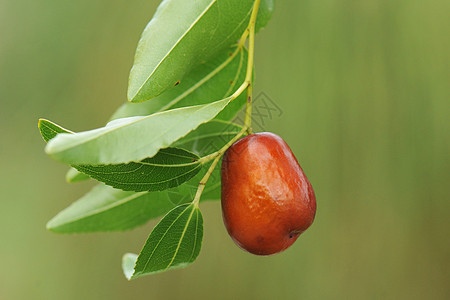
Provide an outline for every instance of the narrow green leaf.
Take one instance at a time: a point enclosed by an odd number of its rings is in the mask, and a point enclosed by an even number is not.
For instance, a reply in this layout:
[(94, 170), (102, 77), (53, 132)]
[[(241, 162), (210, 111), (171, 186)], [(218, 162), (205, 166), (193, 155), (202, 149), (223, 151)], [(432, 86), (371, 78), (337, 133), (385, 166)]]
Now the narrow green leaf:
[[(133, 162), (126, 164), (98, 165), (73, 165), (66, 175), (67, 182), (75, 182), (84, 180), (90, 177), (114, 187), (120, 189), (127, 191), (158, 191), (174, 187), (179, 185), (190, 179), (200, 171), (201, 167), (198, 156), (186, 150), (173, 148), (166, 148), (159, 151), (154, 157), (145, 159), (139, 162)], [(53, 138), (59, 133), (74, 133), (64, 129), (58, 125), (49, 121), (42, 119), (38, 122), (42, 137), (47, 141)]]
[(198, 207), (193, 204), (185, 204), (177, 207), (170, 211), (154, 228), (146, 242), (137, 259), (131, 279), (137, 278), (146, 275), (184, 267), (195, 261), (200, 251), (203, 234), (203, 221), (201, 213)]
[[(51, 139), (55, 137), (59, 133), (73, 133), (73, 132), (62, 127), (48, 120), (44, 119), (39, 119), (38, 127), (43, 138), (46, 143)], [(86, 180), (90, 178), (90, 177), (80, 172), (73, 168), (69, 168), (68, 172), (66, 174), (66, 181), (70, 183), (78, 182)]]
[[(186, 183), (175, 188), (159, 192), (144, 192), (138, 193), (121, 191), (102, 184), (97, 186), (83, 197), (62, 211), (46, 224), (49, 230), (60, 233), (89, 232), (127, 230), (143, 224), (149, 220), (161, 216), (176, 205), (189, 201), (194, 197), (199, 181), (204, 175), (208, 166)], [(241, 127), (223, 121), (216, 120), (202, 125), (198, 129), (177, 142), (178, 146), (182, 146), (202, 156), (217, 151), (239, 131)], [(214, 200), (220, 199), (220, 168), (216, 168), (209, 180), (202, 195), (201, 201)]]
[[(252, 9), (254, 0), (198, 0), (193, 3), (183, 0), (163, 0), (152, 19), (145, 28), (137, 47), (134, 64), (130, 72), (128, 92), (128, 100), (134, 102), (141, 102), (155, 97), (172, 87), (192, 69), (203, 61), (206, 61), (221, 50), (226, 48), (237, 41), (247, 27)], [(265, 25), (270, 17), (273, 6), (273, 1), (262, 1), (260, 9), (260, 16), (265, 19), (258, 22), (258, 27)]]
[(84, 181), (89, 179), (90, 177), (87, 175), (78, 171), (78, 170), (72, 167), (67, 171), (65, 179), (66, 178), (67, 183), (74, 183)]
[[(198, 187), (198, 183), (210, 165), (205, 165), (202, 171), (186, 183), (175, 188), (159, 192), (141, 193), (127, 192), (111, 188), (102, 184), (98, 186), (79, 200), (61, 212), (48, 223), (48, 228), (53, 231), (62, 233), (109, 231), (126, 230), (143, 224), (147, 221), (160, 216), (176, 205), (192, 200)], [(231, 139), (242, 128), (226, 121), (214, 120), (200, 126), (199, 128), (177, 142), (178, 146), (186, 148), (202, 156), (215, 152)], [(200, 201), (220, 200), (220, 168), (216, 168), (206, 185)]]
[[(224, 50), (219, 53), (206, 62), (199, 65), (183, 78), (177, 86), (154, 98), (150, 101), (139, 103), (125, 102), (114, 114), (112, 119), (116, 119), (134, 116), (144, 116), (170, 109), (209, 103), (213, 99), (223, 99), (231, 95), (244, 81), (246, 71), (247, 57), (247, 51), (243, 48), (232, 47)], [(237, 111), (241, 110), (246, 101), (246, 95), (244, 93), (227, 106), (216, 118), (227, 120), (232, 119)]]
[[(198, 187), (198, 183), (206, 171), (208, 164), (204, 169), (188, 182), (175, 188), (170, 189), (158, 192), (128, 192), (120, 190), (101, 184), (95, 187), (89, 192), (81, 198), (59, 213), (51, 220), (47, 224), (47, 229), (59, 233), (79, 233), (109, 231), (119, 231), (131, 229), (141, 225), (150, 220), (158, 217), (164, 214), (177, 205), (192, 201)], [(220, 199), (220, 168), (216, 168), (206, 186), (202, 196), (201, 201), (216, 200)]]
[(59, 133), (74, 133), (48, 120), (44, 119), (39, 119), (38, 123), (38, 127), (43, 138), (45, 142), (47, 142), (52, 139)]
[(180, 204), (182, 200), (186, 202), (191, 195), (185, 195), (184, 199), (178, 197), (172, 198), (169, 190), (162, 192), (143, 192), (139, 193), (122, 191), (102, 184), (95, 187), (89, 192), (81, 198), (59, 213), (47, 223), (47, 229), (59, 233), (76, 233), (106, 231), (118, 231), (131, 229), (143, 224), (149, 220), (160, 216), (164, 214), (174, 207)]
[(98, 165), (73, 165), (76, 169), (99, 181), (118, 189), (126, 191), (158, 191), (163, 190), (177, 186), (194, 177), (200, 170), (202, 166), (198, 156), (186, 150), (175, 148), (162, 149), (153, 157), (145, 159), (139, 162), (133, 162), (126, 164)]
[[(47, 223), (47, 229), (59, 233), (80, 233), (110, 231), (119, 231), (131, 229), (144, 224), (147, 221), (161, 216), (177, 205), (192, 201), (198, 187), (198, 183), (206, 171), (208, 164), (204, 169), (188, 182), (175, 188), (157, 192), (138, 192), (140, 193), (119, 190), (103, 184), (99, 184), (81, 198), (59, 213)], [(220, 168), (216, 168), (211, 179), (207, 184), (202, 195), (201, 201), (216, 200), (220, 199)]]
[(49, 141), (45, 151), (54, 158), (69, 164), (109, 164), (135, 162), (153, 156), (161, 149), (169, 146), (202, 124), (211, 120), (231, 101), (227, 98), (212, 103), (170, 110), (142, 117), (132, 117), (115, 120), (109, 123), (104, 127), (89, 131), (72, 134), (61, 133)]

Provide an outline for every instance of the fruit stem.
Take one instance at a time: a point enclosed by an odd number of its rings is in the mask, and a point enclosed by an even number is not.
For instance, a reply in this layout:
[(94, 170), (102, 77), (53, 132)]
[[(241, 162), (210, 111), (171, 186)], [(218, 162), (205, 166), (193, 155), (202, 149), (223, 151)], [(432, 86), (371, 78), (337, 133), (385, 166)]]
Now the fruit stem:
[(250, 18), (250, 22), (247, 30), (249, 37), (249, 47), (248, 54), (247, 69), (246, 73), (245, 82), (247, 85), (247, 96), (246, 107), (245, 120), (244, 127), (247, 127), (251, 132), (250, 126), (251, 128), (252, 98), (252, 94), (253, 90), (252, 83), (253, 68), (254, 62), (254, 55), (255, 35), (255, 31), (256, 19), (259, 7), (260, 0), (256, 0), (253, 7), (252, 13)]
[(206, 184), (215, 168), (220, 160), (220, 159), (227, 149), (243, 135), (247, 132), (248, 128), (244, 126), (238, 134), (219, 150), (217, 152), (213, 153), (212, 154), (205, 157), (209, 160), (213, 157), (215, 157), (214, 160), (206, 173), (200, 181), (199, 184), (196, 194), (194, 198), (193, 203), (196, 207), (198, 207), (200, 198)]
[(255, 31), (256, 17), (258, 12), (260, 1), (261, 0), (256, 0), (253, 7), (252, 13), (250, 19), (249, 25), (247, 29), (249, 37), (249, 49), (248, 53), (247, 70), (245, 81), (249, 83), (250, 84), (252, 80), (252, 75), (254, 59), (254, 49)]
[(241, 137), (246, 133), (252, 133), (251, 124), (252, 98), (252, 81), (254, 58), (255, 27), (257, 14), (259, 9), (260, 0), (255, 0), (252, 11), (248, 27), (247, 28), (241, 37), (238, 43), (238, 49), (244, 46), (245, 41), (249, 38), (249, 45), (247, 67), (246, 76), (243, 84), (229, 97), (231, 102), (232, 101), (242, 94), (243, 90), (247, 90), (247, 96), (245, 118), (244, 125), (239, 133), (218, 151), (202, 158), (200, 163), (205, 163), (213, 159), (214, 159), (211, 165), (206, 173), (200, 181), (196, 194), (192, 203), (198, 208), (200, 199), (206, 184), (225, 151)]

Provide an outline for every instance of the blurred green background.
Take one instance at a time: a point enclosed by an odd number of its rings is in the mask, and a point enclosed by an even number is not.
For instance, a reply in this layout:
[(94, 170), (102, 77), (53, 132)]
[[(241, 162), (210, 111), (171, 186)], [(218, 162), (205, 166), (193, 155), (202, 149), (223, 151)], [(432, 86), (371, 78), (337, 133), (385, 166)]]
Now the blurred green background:
[(116, 108), (126, 99), (127, 79), (140, 33), (156, 9), (158, 1), (131, 1), (93, 0), (63, 1), (0, 0), (0, 106), (1, 157), (0, 190), (0, 299), (329, 299), (450, 299), (449, 134), (449, 98), (450, 0), (325, 0), (277, 1), (275, 14), (268, 27), (257, 36), (255, 93), (265, 92), (281, 109), (283, 113), (264, 118), (263, 129), (280, 134), (293, 149), (316, 191), (318, 207), (315, 223), (288, 251), (272, 257), (256, 257), (239, 250), (228, 236), (222, 223), (219, 202), (202, 203), (205, 222), (204, 244), (198, 260), (188, 268), (126, 282), (120, 265), (122, 253), (139, 251), (155, 222), (130, 232), (77, 235), (58, 235), (45, 231), (45, 222), (87, 191), (93, 183), (65, 184), (65, 166), (50, 159), (43, 153), (44, 144), (37, 130), (37, 118), (45, 117), (76, 131), (102, 126)]

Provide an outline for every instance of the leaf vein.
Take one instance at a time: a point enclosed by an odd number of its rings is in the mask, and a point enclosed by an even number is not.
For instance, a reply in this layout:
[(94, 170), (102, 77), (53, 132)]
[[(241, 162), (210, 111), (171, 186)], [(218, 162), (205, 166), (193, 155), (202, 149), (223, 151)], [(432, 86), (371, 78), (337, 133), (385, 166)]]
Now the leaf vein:
[(158, 242), (155, 246), (145, 264), (143, 268), (144, 272), (147, 268), (147, 267), (155, 252), (164, 238), (168, 232), (176, 222), (188, 209), (191, 205), (188, 205), (175, 219), (168, 227), (161, 238), (160, 238)]
[(177, 245), (175, 252), (173, 255), (171, 260), (168, 265), (164, 270), (166, 270), (171, 266), (177, 255), (179, 251), (180, 247), (181, 244), (183, 240), (188, 227), (191, 221), (193, 214), (196, 209), (194, 208), (191, 213), (182, 232), (182, 234)]

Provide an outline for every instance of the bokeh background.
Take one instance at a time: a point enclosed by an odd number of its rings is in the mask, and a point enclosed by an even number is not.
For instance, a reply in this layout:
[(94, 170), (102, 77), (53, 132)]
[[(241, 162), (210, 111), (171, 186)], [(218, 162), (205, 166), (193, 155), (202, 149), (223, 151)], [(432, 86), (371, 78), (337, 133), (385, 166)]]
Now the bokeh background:
[(126, 282), (120, 265), (122, 253), (139, 251), (155, 222), (130, 232), (75, 235), (59, 235), (45, 231), (45, 222), (91, 188), (92, 183), (69, 185), (64, 180), (66, 167), (44, 155), (44, 144), (37, 130), (37, 118), (45, 117), (76, 131), (102, 126), (112, 113), (126, 98), (127, 79), (140, 33), (156, 9), (159, 1), (134, 1), (90, 0), (64, 1), (0, 0), (0, 168), (0, 299), (336, 299), (450, 299), (449, 132), (449, 96), (450, 2), (446, 0), (327, 0), (277, 1), (275, 14), (268, 27), (258, 35), (256, 53), (256, 93), (264, 92), (280, 109), (281, 114), (262, 108), (263, 119), (261, 129), (278, 133), (289, 143), (315, 188), (319, 209), (314, 224), (286, 253), (269, 257), (256, 257), (242, 251), (235, 246), (224, 230), (219, 202), (204, 203), (205, 233), (202, 251), (197, 261), (188, 268)]

